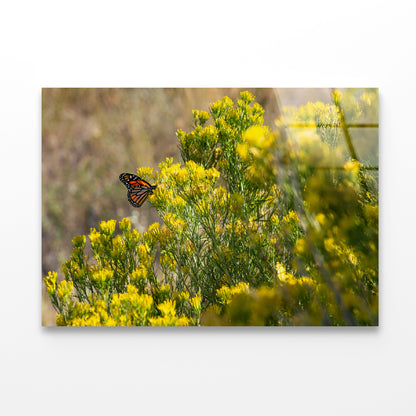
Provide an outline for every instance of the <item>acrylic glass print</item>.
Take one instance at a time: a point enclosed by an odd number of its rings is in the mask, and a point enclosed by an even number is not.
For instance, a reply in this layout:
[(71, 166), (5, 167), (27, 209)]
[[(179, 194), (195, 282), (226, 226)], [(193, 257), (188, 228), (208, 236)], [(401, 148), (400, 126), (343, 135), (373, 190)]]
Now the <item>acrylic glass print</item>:
[(378, 320), (378, 88), (271, 89), (213, 89), (43, 89), (42, 99), (42, 325), (52, 326), (376, 326)]

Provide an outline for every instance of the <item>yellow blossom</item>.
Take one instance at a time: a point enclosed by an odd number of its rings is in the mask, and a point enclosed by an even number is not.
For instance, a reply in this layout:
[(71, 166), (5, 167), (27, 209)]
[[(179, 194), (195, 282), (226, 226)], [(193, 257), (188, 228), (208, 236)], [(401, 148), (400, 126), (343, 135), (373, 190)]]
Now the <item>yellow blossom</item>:
[(190, 299), (190, 303), (192, 308), (196, 311), (200, 311), (201, 307), (201, 295), (199, 294), (194, 297)]
[(75, 236), (72, 240), (72, 244), (73, 242), (74, 247), (84, 247), (86, 242), (86, 236), (84, 235), (77, 235), (79, 236)]
[(157, 236), (160, 231), (160, 224), (158, 222), (154, 222), (156, 223), (151, 224), (148, 229), (148, 232), (153, 234)]
[(142, 265), (139, 266), (139, 267), (134, 270), (133, 271), (131, 275), (131, 280), (136, 283), (137, 283), (146, 279), (148, 272), (147, 268)]
[(360, 163), (356, 160), (353, 159), (348, 161), (344, 164), (344, 168), (346, 171), (359, 172), (360, 168)]
[(260, 149), (267, 149), (272, 145), (273, 141), (273, 137), (270, 133), (269, 135), (267, 127), (259, 126), (252, 126), (244, 132), (243, 138), (251, 148), (250, 150), (253, 151), (253, 147)]
[(240, 283), (234, 286), (229, 287), (227, 286), (222, 286), (219, 290), (218, 288), (216, 292), (219, 300), (223, 305), (225, 305), (231, 302), (233, 296), (240, 293), (248, 293), (249, 291), (249, 284), (244, 282), (240, 282)]
[(175, 271), (176, 269), (176, 261), (172, 253), (166, 253), (166, 252), (160, 255), (160, 261), (162, 268), (167, 269), (168, 269), (171, 271)]
[(176, 303), (174, 300), (167, 300), (162, 303), (158, 305), (158, 308), (161, 312), (163, 316), (175, 316), (176, 314), (176, 309), (175, 311)]
[(236, 149), (237, 153), (238, 153), (242, 160), (246, 160), (248, 158), (249, 152), (249, 147), (247, 143), (238, 143)]
[(91, 228), (89, 236), (91, 244), (93, 248), (99, 245), (100, 244), (100, 240), (101, 234), (95, 228)]
[(138, 258), (142, 261), (144, 261), (150, 253), (150, 249), (147, 243), (143, 243), (145, 244), (140, 244), (137, 248), (137, 252)]
[(185, 291), (180, 291), (182, 292), (175, 292), (174, 296), (176, 300), (177, 300), (179, 304), (182, 304), (188, 300), (190, 296), (189, 292)]
[(308, 245), (305, 239), (303, 238), (299, 238), (296, 242), (294, 249), (295, 253), (300, 254), (306, 254), (308, 250)]
[(91, 278), (93, 281), (100, 285), (102, 285), (108, 283), (113, 277), (114, 271), (110, 269), (100, 269), (92, 273)]
[(107, 221), (101, 221), (99, 225), (100, 225), (100, 228), (101, 232), (107, 235), (113, 235), (114, 231), (115, 231), (116, 221), (117, 220), (111, 220)]
[(316, 219), (321, 226), (323, 226), (325, 224), (326, 218), (324, 214), (322, 213), (320, 213), (316, 215)]
[(153, 174), (153, 168), (149, 167), (141, 167), (137, 169), (137, 174), (139, 177), (146, 178), (151, 177)]
[(119, 224), (120, 228), (121, 231), (124, 232), (129, 231), (131, 228), (131, 223), (129, 218), (123, 218), (120, 222)]
[(58, 273), (49, 271), (47, 277), (44, 278), (48, 295), (50, 296), (55, 293), (56, 290), (57, 274)]
[(73, 282), (71, 281), (62, 280), (58, 286), (57, 291), (58, 296), (62, 302), (67, 302), (70, 298), (72, 294), (73, 290)]
[(163, 218), (166, 224), (171, 230), (176, 232), (178, 234), (182, 233), (182, 232), (186, 227), (186, 222), (182, 219), (176, 217), (176, 214), (172, 213), (167, 213)]

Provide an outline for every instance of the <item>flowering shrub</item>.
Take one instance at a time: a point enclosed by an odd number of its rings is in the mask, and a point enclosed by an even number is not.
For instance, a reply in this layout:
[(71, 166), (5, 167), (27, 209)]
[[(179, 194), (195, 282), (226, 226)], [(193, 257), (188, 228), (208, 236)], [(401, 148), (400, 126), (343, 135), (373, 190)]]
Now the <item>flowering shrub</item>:
[(209, 112), (194, 110), (195, 127), (191, 132), (178, 131), (177, 135), (184, 164), (174, 164), (171, 158), (160, 164), (157, 173), (147, 167), (136, 170), (139, 176), (156, 182), (157, 187), (149, 199), (163, 220), (163, 225), (155, 223), (142, 233), (132, 228), (128, 217), (121, 220), (116, 233), (116, 221), (101, 222), (98, 230), (92, 228), (89, 237), (93, 258), (86, 256), (86, 236), (74, 236), (72, 257), (63, 264), (64, 279), (58, 285), (56, 272), (52, 272), (44, 279), (49, 297), (57, 312), (57, 325), (121, 325), (185, 326), (191, 325), (373, 325), (378, 323), (378, 201), (377, 178), (373, 171), (367, 171), (345, 144), (344, 135), (349, 133), (344, 119), (355, 120), (377, 107), (377, 95), (370, 91), (357, 98), (334, 92), (334, 105), (315, 103), (296, 109), (285, 109), (274, 131), (263, 125), (263, 109), (248, 92), (241, 93), (241, 99), (234, 103), (227, 97), (212, 104)]

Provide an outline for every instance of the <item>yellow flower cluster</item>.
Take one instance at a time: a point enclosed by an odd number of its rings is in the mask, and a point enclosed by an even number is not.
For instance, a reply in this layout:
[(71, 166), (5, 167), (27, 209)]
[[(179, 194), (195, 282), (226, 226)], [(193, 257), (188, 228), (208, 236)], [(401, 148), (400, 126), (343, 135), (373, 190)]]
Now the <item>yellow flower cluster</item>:
[(113, 278), (114, 272), (113, 270), (109, 269), (100, 269), (94, 272), (93, 272), (91, 276), (91, 280), (100, 285), (104, 285), (109, 283), (109, 281)]
[(44, 279), (45, 282), (48, 295), (50, 296), (55, 293), (56, 289), (57, 278), (57, 274), (58, 273), (49, 271), (47, 276)]
[(198, 294), (196, 296), (190, 299), (190, 302), (191, 306), (194, 310), (197, 313), (201, 311), (201, 296), (202, 295)]
[(118, 326), (142, 326), (147, 324), (147, 320), (151, 313), (153, 305), (153, 301), (152, 297), (146, 294), (139, 294), (137, 288), (131, 285), (128, 285), (126, 293), (118, 294), (113, 295), (110, 307), (111, 314), (117, 325)]
[(173, 300), (167, 300), (157, 306), (162, 315), (161, 317), (150, 318), (149, 320), (151, 326), (188, 326), (190, 322), (188, 318), (184, 316), (178, 317), (176, 314), (176, 302)]
[(247, 129), (243, 135), (243, 141), (237, 145), (236, 150), (241, 159), (251, 164), (249, 165), (247, 171), (247, 177), (250, 182), (260, 185), (264, 185), (267, 182), (274, 182), (277, 173), (275, 155), (276, 140), (277, 136), (274, 134), (270, 133), (267, 127), (255, 125)]
[(111, 220), (107, 221), (101, 221), (99, 225), (100, 225), (100, 229), (103, 234), (112, 236), (114, 233), (116, 224), (116, 220)]
[(288, 272), (284, 266), (280, 263), (278, 262), (275, 267), (277, 272), (279, 283), (284, 284), (290, 285), (303, 284), (308, 284), (310, 285), (315, 283), (314, 280), (308, 277), (302, 277), (298, 278), (293, 275), (293, 274)]
[(181, 234), (184, 230), (185, 229), (187, 224), (186, 223), (183, 219), (177, 217), (176, 214), (168, 213), (162, 218), (169, 229), (177, 234)]
[(161, 265), (164, 270), (169, 270), (167, 271), (173, 272), (177, 269), (176, 268), (177, 263), (172, 253), (166, 253), (166, 252), (161, 254), (160, 261)]
[(77, 235), (79, 236), (75, 236), (72, 240), (72, 244), (73, 242), (74, 247), (79, 247), (84, 248), (84, 247), (86, 243), (86, 236), (84, 235)]
[(233, 108), (233, 102), (228, 96), (224, 96), (221, 100), (215, 102), (215, 103), (211, 104), (211, 111), (215, 117), (216, 118), (217, 118), (224, 114)]
[(74, 318), (69, 322), (65, 322), (63, 316), (58, 317), (57, 322), (58, 325), (83, 326), (116, 326), (116, 321), (112, 317), (108, 315), (105, 305), (105, 302), (101, 300), (96, 300), (94, 304), (92, 305), (80, 303), (76, 303), (74, 310)]
[(130, 231), (131, 227), (131, 222), (129, 218), (123, 218), (119, 223), (119, 225), (121, 232), (126, 233), (124, 232)]
[(245, 282), (241, 282), (236, 285), (230, 287), (228, 286), (223, 286), (219, 289), (216, 291), (218, 299), (220, 303), (220, 304), (225, 305), (229, 304), (234, 296), (237, 294), (244, 293), (248, 293), (249, 291), (249, 284)]
[(138, 284), (146, 279), (148, 274), (148, 268), (143, 265), (139, 265), (139, 267), (133, 270), (131, 274), (131, 281), (136, 284)]
[(210, 117), (209, 113), (205, 111), (193, 110), (192, 112), (195, 122), (196, 127), (198, 124), (202, 126), (207, 122)]
[(153, 168), (149, 167), (141, 167), (137, 169), (137, 175), (142, 178), (144, 179), (153, 178)]
[(58, 286), (56, 292), (61, 302), (67, 303), (70, 301), (73, 291), (73, 282), (71, 281), (62, 280)]

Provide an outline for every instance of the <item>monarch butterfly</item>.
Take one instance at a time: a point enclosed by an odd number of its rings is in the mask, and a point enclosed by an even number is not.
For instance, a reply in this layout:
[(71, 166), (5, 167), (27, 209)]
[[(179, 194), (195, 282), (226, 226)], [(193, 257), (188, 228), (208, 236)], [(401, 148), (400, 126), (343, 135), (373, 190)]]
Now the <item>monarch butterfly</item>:
[(119, 177), (120, 181), (127, 187), (127, 194), (128, 200), (132, 206), (137, 207), (141, 206), (156, 187), (156, 185), (152, 186), (146, 181), (142, 179), (138, 176), (133, 174), (126, 173), (122, 173)]

